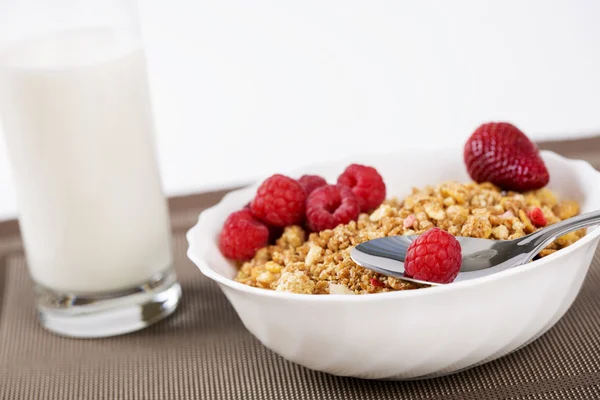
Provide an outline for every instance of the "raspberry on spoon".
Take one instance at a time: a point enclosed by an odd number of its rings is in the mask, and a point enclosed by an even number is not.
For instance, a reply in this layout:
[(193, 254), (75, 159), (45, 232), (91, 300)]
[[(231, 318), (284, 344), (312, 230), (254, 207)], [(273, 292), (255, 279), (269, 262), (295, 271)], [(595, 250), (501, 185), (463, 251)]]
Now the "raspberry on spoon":
[(461, 248), (460, 244), (456, 238), (450, 234), (437, 228), (432, 228), (421, 235), (414, 241), (408, 247), (404, 263), (405, 271), (405, 276), (420, 280), (445, 284), (453, 281), (459, 273), (462, 262)]

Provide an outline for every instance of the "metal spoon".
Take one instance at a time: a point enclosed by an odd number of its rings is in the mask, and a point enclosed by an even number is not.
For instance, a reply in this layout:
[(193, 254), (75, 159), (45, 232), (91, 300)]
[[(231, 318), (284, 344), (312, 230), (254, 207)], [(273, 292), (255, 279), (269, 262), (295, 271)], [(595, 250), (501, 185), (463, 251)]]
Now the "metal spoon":
[[(495, 240), (464, 237), (456, 237), (461, 246), (463, 258), (460, 271), (454, 282), (478, 278), (492, 274), (527, 263), (554, 240), (563, 235), (582, 228), (600, 224), (600, 210), (567, 219), (517, 239), (511, 240)], [(439, 285), (439, 283), (430, 282), (404, 277), (404, 261), (408, 247), (418, 236), (412, 236), (392, 236), (371, 240), (360, 244), (351, 250), (351, 257), (356, 264), (380, 273), (389, 276), (412, 282), (433, 285)]]

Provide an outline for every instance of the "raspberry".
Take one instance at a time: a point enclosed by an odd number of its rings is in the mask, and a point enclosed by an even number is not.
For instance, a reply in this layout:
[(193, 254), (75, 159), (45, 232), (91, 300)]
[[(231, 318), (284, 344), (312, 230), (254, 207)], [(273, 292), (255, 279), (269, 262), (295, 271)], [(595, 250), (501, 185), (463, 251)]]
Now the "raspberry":
[(359, 201), (357, 197), (350, 188), (342, 185), (327, 185), (314, 190), (309, 196), (307, 200), (307, 220), (309, 229), (316, 232), (327, 229), (331, 229), (341, 224), (345, 224), (358, 218), (360, 211)]
[(543, 227), (547, 225), (547, 221), (544, 215), (542, 210), (538, 207), (534, 207), (527, 212), (527, 216), (536, 227)]
[(255, 254), (257, 250), (267, 245), (269, 237), (269, 229), (263, 223), (256, 219), (248, 209), (244, 209), (233, 213), (228, 217), (224, 224), (219, 237), (219, 247), (222, 254), (226, 257), (234, 260), (241, 261), (251, 259)]
[(254, 215), (258, 218), (272, 226), (283, 227), (301, 223), (304, 218), (306, 196), (304, 191), (300, 184), (294, 179), (282, 175), (276, 174), (265, 180), (258, 189), (256, 195), (251, 204), (251, 209)]
[(307, 196), (319, 187), (327, 185), (327, 183), (325, 179), (317, 175), (303, 175), (298, 181), (303, 188)]
[(352, 164), (338, 177), (338, 184), (349, 186), (358, 198), (360, 206), (361, 212), (368, 212), (378, 207), (385, 200), (386, 194), (386, 186), (381, 176), (375, 168), (357, 164)]
[(408, 248), (404, 264), (405, 266), (405, 275), (412, 278), (429, 282), (444, 283), (450, 283), (455, 279), (459, 271), (462, 262), (461, 249), (460, 244), (456, 238), (450, 234), (437, 228), (433, 228), (420, 235)]
[(384, 287), (385, 285), (384, 283), (379, 280), (375, 278), (371, 278), (370, 281), (371, 285), (375, 286), (376, 287)]
[(480, 126), (467, 141), (464, 148), (464, 159), (471, 178), (478, 182), (490, 182), (507, 190), (522, 191), (538, 189), (546, 185), (549, 180), (549, 174), (536, 145), (530, 141), (528, 137), (516, 127), (508, 123), (489, 123)]

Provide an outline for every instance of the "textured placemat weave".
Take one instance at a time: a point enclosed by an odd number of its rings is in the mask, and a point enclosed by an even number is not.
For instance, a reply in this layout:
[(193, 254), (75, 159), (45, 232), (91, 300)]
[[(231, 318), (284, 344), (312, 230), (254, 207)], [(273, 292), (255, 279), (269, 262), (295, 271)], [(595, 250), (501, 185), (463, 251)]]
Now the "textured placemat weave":
[(372, 381), (337, 377), (312, 371), (286, 361), (265, 348), (246, 331), (234, 311), (216, 285), (204, 277), (186, 258), (185, 230), (195, 222), (199, 209), (190, 209), (173, 214), (176, 264), (184, 295), (180, 308), (171, 318), (146, 330), (125, 336), (99, 340), (77, 340), (58, 337), (46, 332), (37, 324), (32, 295), (32, 284), (27, 274), (24, 256), (17, 245), (2, 258), (0, 254), (0, 399), (72, 400), (91, 399), (345, 399), (379, 400), (394, 399), (600, 399), (600, 251), (597, 255), (584, 287), (572, 308), (556, 326), (538, 340), (518, 352), (483, 366), (451, 376), (427, 381), (401, 382)]

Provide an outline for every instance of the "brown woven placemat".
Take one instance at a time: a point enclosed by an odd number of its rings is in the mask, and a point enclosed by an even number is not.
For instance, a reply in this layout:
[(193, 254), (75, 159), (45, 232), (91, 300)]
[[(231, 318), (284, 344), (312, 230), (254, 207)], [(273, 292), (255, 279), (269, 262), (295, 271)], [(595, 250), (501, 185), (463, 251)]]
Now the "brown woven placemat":
[[(177, 272), (183, 288), (183, 300), (178, 310), (171, 318), (140, 332), (103, 340), (79, 340), (62, 338), (46, 332), (37, 324), (33, 301), (32, 287), (14, 224), (0, 224), (0, 400), (33, 399), (39, 400), (136, 399), (162, 400), (187, 399), (353, 399), (369, 400), (408, 399), (600, 399), (600, 250), (596, 255), (584, 286), (572, 308), (552, 329), (536, 341), (518, 352), (471, 370), (434, 380), (406, 382), (371, 381), (338, 377), (312, 371), (288, 362), (265, 348), (246, 331), (234, 311), (216, 285), (204, 277), (185, 256), (187, 246), (184, 235), (202, 209), (218, 201), (222, 193), (214, 193), (171, 201)], [(600, 167), (600, 151), (592, 151), (600, 141), (596, 139), (593, 143), (576, 147), (572, 151), (584, 151), (596, 168)]]

